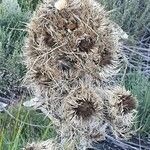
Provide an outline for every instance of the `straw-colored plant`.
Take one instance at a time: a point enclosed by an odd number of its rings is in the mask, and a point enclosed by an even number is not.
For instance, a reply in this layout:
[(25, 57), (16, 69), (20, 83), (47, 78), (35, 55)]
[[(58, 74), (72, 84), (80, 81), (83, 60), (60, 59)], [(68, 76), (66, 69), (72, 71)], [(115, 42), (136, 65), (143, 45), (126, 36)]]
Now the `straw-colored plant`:
[(110, 87), (102, 81), (109, 82), (109, 78), (116, 74), (120, 70), (122, 59), (122, 55), (120, 47), (120, 40), (128, 36), (113, 22), (109, 20), (108, 14), (99, 3), (93, 0), (59, 0), (56, 2), (52, 0), (47, 0), (38, 7), (28, 25), (28, 35), (25, 42), (24, 53), (26, 66), (28, 71), (25, 78), (25, 82), (33, 91), (35, 98), (30, 101), (25, 103), (26, 106), (32, 106), (36, 109), (39, 109), (53, 121), (58, 135), (55, 142), (50, 141), (46, 142), (49, 146), (44, 146), (43, 142), (39, 144), (33, 144), (25, 149), (27, 150), (31, 148), (37, 150), (42, 150), (42, 146), (49, 150), (60, 149), (70, 150), (77, 149), (85, 149), (92, 146), (92, 142), (103, 140), (108, 133), (106, 129), (109, 127), (116, 137), (126, 137), (129, 135), (135, 115), (136, 104), (136, 100), (129, 92), (124, 89), (116, 87)]

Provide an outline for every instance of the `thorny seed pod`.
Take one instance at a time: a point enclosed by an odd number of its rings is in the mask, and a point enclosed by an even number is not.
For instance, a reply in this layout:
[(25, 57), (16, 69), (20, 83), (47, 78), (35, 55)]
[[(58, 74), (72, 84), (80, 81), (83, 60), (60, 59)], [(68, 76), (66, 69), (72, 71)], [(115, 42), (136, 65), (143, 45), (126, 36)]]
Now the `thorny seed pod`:
[(83, 145), (86, 146), (82, 143), (84, 138), (85, 140), (86, 138), (85, 142), (86, 144), (86, 141), (89, 141), (88, 145), (91, 145), (93, 141), (99, 140), (99, 141), (105, 138), (105, 124), (103, 114), (103, 101), (101, 97), (96, 92), (94, 88), (90, 84), (86, 85), (82, 83), (80, 83), (79, 86), (76, 87), (70, 91), (68, 95), (64, 100), (63, 110), (64, 114), (64, 119), (66, 123), (66, 127), (69, 128), (69, 127), (73, 127), (73, 129), (78, 131), (78, 137), (80, 137), (80, 145)]
[(130, 91), (128, 91), (123, 87), (116, 86), (112, 91), (112, 92), (114, 96), (113, 95), (114, 102), (114, 106), (120, 113), (125, 114), (130, 113), (131, 111), (136, 109), (137, 107), (137, 99), (134, 97), (133, 96)]
[(92, 119), (96, 117), (100, 119), (103, 115), (102, 111), (103, 101), (99, 95), (97, 95), (93, 88), (89, 88), (82, 84), (77, 87), (74, 88), (68, 95), (64, 100), (64, 110), (66, 122), (67, 121), (74, 124), (74, 123), (82, 125), (81, 124), (83, 123), (85, 126), (86, 122), (90, 122)]
[(76, 45), (78, 50), (79, 48), (79, 51), (88, 53), (91, 48), (92, 50), (92, 48), (94, 45), (93, 39), (89, 36), (87, 35), (83, 35), (81, 38), (77, 39), (77, 44)]
[(116, 134), (116, 136), (126, 137), (126, 138), (130, 136), (133, 123), (135, 119), (136, 115), (137, 101), (135, 97), (133, 97), (130, 91), (128, 91), (123, 87), (115, 86), (117, 87), (112, 87), (108, 93), (109, 97), (107, 102), (107, 106), (109, 111), (108, 112), (109, 117), (107, 116), (108, 117), (112, 127), (112, 131)]

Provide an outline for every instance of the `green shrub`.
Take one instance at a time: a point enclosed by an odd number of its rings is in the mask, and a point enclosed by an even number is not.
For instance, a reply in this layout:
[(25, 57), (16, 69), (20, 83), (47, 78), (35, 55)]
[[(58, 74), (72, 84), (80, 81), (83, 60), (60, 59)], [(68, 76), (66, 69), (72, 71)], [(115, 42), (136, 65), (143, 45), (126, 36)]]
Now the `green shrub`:
[[(26, 23), (30, 16), (30, 12), (22, 12), (17, 2), (9, 0), (4, 0), (0, 5), (0, 12), (1, 10), (0, 17), (0, 64), (0, 87), (6, 88), (17, 85), (20, 83), (20, 78), (24, 75), (25, 71), (25, 67), (22, 64), (21, 59), (21, 50), (24, 42), (23, 40), (26, 33), (24, 30), (25, 28), (25, 21)], [(8, 3), (11, 1), (13, 3)], [(9, 8), (11, 7), (12, 9)]]
[(111, 10), (112, 11), (111, 14), (112, 20), (116, 21), (123, 29), (125, 31), (131, 36), (135, 39), (137, 39), (140, 35), (141, 37), (146, 27), (150, 28), (150, 4), (149, 0), (98, 0), (103, 4), (104, 4), (107, 10)]
[(25, 11), (30, 11), (28, 10), (34, 11), (38, 3), (42, 1), (43, 0), (18, 0), (18, 3), (22, 10)]

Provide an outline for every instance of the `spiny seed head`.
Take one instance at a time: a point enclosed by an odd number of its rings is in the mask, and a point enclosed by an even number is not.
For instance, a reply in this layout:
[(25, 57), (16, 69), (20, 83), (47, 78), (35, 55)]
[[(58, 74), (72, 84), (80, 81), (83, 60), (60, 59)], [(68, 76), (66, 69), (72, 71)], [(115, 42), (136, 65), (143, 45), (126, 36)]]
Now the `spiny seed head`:
[(137, 108), (137, 102), (135, 98), (131, 95), (121, 95), (123, 96), (119, 96), (120, 101), (121, 102), (117, 104), (119, 108), (122, 108), (123, 109), (123, 113), (125, 113), (125, 114)]
[(108, 97), (107, 98), (107, 103), (106, 103), (108, 108), (107, 109), (107, 114), (106, 120), (108, 117), (108, 122), (109, 120), (111, 127), (112, 125), (112, 132), (113, 132), (115, 136), (119, 137), (128, 138), (132, 130), (133, 124), (134, 121), (137, 113), (136, 109), (137, 105), (137, 101), (135, 97), (132, 96), (131, 92), (126, 90), (124, 87), (116, 86), (114, 87), (110, 87), (110, 88), (107, 92)]
[(96, 106), (93, 105), (95, 104), (90, 101), (85, 100), (87, 99), (82, 100), (84, 99), (79, 99), (76, 101), (77, 105), (78, 106), (72, 106), (72, 110), (73, 110), (75, 114), (73, 115), (75, 115), (79, 118), (82, 118), (84, 120), (88, 119), (90, 117), (94, 114), (96, 110)]
[(136, 109), (138, 104), (137, 101), (137, 99), (132, 95), (130, 91), (126, 90), (125, 87), (116, 86), (114, 87), (110, 87), (110, 89), (108, 91), (107, 95), (109, 95), (108, 100), (108, 102), (111, 108), (114, 108), (116, 111), (117, 113), (117, 111), (121, 113), (122, 111), (125, 114), (131, 112), (131, 111)]
[(131, 92), (126, 90), (124, 87), (116, 87), (113, 91), (114, 95), (116, 98), (116, 102), (115, 106), (118, 107), (119, 111), (124, 112), (122, 113), (126, 114), (137, 108), (137, 102), (136, 98), (132, 96)]
[(94, 89), (86, 87), (85, 85), (80, 85), (79, 88), (76, 88), (71, 91), (71, 96), (69, 93), (68, 95), (65, 99), (64, 115), (67, 121), (71, 122), (73, 123), (77, 121), (77, 122), (88, 121), (97, 116), (101, 117), (102, 115), (102, 110), (103, 102), (100, 96), (99, 98), (98, 96), (94, 91)]
[(94, 45), (94, 41), (93, 41), (92, 37), (88, 36), (89, 35), (85, 35), (81, 37), (82, 38), (77, 39), (77, 50), (78, 48), (80, 52), (87, 52), (87, 54), (90, 50), (91, 49), (92, 49)]

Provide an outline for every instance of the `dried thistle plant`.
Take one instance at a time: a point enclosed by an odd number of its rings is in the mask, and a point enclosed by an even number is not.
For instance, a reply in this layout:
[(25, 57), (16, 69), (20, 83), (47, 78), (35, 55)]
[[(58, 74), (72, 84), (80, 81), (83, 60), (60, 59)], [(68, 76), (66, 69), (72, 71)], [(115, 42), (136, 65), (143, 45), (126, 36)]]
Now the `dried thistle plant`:
[(99, 3), (94, 0), (45, 0), (36, 10), (27, 27), (28, 35), (25, 41), (24, 52), (24, 61), (27, 67), (27, 72), (25, 78), (26, 85), (32, 89), (35, 98), (25, 104), (26, 105), (39, 109), (52, 120), (56, 127), (58, 138), (55, 142), (50, 141), (46, 142), (49, 146), (48, 149), (44, 142), (27, 147), (26, 150), (31, 149), (42, 150), (43, 147), (48, 150), (60, 150), (64, 149), (66, 150), (85, 149), (91, 146), (93, 142), (105, 139), (106, 129), (109, 125), (116, 136), (126, 137), (130, 131), (135, 114), (136, 104), (136, 100), (129, 91), (127, 91), (123, 88), (117, 87), (113, 88), (102, 85), (100, 81), (104, 81), (118, 72), (121, 66), (122, 59), (121, 58), (120, 39), (128, 37), (117, 24), (109, 20), (108, 14)]

